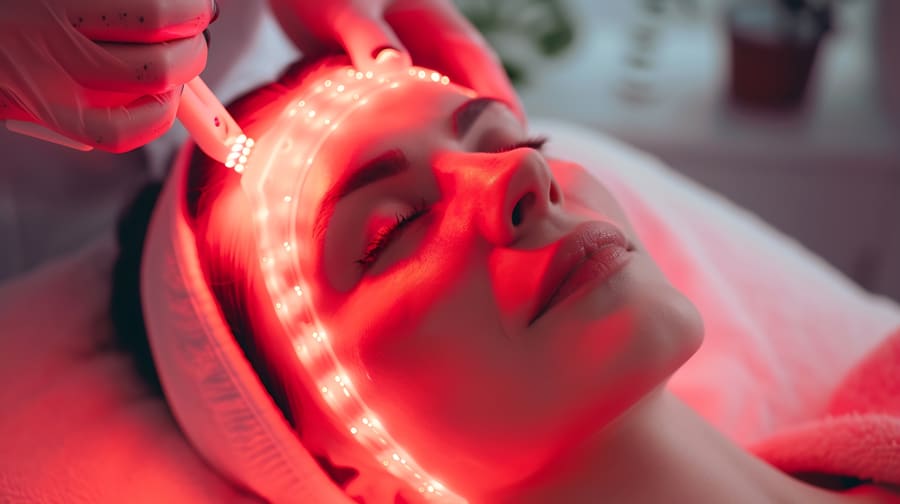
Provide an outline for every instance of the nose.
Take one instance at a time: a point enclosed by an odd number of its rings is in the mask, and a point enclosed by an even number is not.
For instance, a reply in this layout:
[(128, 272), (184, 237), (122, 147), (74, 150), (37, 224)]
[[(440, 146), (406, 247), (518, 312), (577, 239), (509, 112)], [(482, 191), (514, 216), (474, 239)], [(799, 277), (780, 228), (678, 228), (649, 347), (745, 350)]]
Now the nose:
[(478, 157), (477, 161), (468, 164), (464, 172), (456, 170), (456, 176), (464, 179), (465, 188), (459, 187), (473, 199), (472, 218), (488, 240), (496, 245), (507, 246), (520, 240), (556, 206), (561, 204), (561, 192), (553, 177), (545, 158), (535, 149), (521, 148), (498, 154), (469, 154)]

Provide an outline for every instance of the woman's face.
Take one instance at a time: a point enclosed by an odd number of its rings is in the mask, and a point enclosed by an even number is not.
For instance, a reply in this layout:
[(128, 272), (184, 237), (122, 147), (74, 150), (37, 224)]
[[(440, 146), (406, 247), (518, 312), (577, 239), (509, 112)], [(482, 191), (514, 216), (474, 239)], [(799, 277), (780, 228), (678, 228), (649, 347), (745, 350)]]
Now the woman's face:
[(545, 157), (503, 103), (469, 96), (457, 88), (422, 82), (399, 92), (382, 92), (352, 114), (323, 144), (312, 166), (301, 197), (298, 234), (310, 243), (300, 262), (305, 272), (315, 272), (308, 282), (318, 315), (362, 399), (377, 413), (382, 424), (420, 464), (454, 490), (473, 493), (511, 484), (541, 468), (557, 455), (608, 423), (661, 383), (698, 348), (702, 330), (694, 308), (672, 288), (644, 250), (618, 205), (602, 185), (571, 185), (584, 168)]

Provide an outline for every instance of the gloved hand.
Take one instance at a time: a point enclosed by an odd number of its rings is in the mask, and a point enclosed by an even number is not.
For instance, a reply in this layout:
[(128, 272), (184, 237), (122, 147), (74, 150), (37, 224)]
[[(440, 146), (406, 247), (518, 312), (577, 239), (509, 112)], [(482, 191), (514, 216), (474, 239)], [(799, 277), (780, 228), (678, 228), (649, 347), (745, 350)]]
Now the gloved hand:
[(206, 64), (206, 44), (202, 33), (214, 15), (214, 0), (0, 0), (0, 118), (33, 122), (78, 141), (107, 151), (122, 152), (144, 145), (167, 131), (174, 120), (182, 84), (199, 74)]
[(303, 0), (270, 0), (273, 10), (284, 29), (305, 56), (314, 56), (321, 53), (342, 49), (349, 55), (354, 65), (361, 69), (369, 68), (380, 50), (389, 47), (408, 52), (415, 64), (431, 68), (447, 75), (455, 82), (474, 89), (482, 95), (494, 97), (506, 102), (523, 121), (525, 116), (521, 104), (496, 55), (476, 29), (461, 15), (450, 0), (331, 0), (314, 2)]

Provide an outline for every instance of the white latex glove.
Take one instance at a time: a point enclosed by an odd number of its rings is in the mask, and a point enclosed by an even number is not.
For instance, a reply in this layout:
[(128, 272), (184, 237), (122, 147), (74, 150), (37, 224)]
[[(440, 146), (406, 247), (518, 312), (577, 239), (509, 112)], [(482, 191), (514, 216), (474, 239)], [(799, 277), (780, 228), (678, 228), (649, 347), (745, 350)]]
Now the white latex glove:
[(522, 106), (496, 55), (480, 34), (457, 9), (450, 0), (324, 0), (315, 2), (306, 0), (269, 0), (280, 23), (288, 35), (307, 57), (343, 49), (356, 67), (362, 69), (369, 69), (380, 50), (389, 47), (408, 54), (413, 63), (436, 70), (447, 75), (455, 82), (473, 89), (482, 95), (497, 98), (507, 103), (520, 118), (524, 120)]
[(0, 0), (0, 118), (36, 123), (82, 143), (108, 151), (122, 152), (144, 145), (166, 132), (174, 120), (182, 85), (199, 74), (205, 65), (207, 47), (202, 33), (214, 15), (214, 0)]

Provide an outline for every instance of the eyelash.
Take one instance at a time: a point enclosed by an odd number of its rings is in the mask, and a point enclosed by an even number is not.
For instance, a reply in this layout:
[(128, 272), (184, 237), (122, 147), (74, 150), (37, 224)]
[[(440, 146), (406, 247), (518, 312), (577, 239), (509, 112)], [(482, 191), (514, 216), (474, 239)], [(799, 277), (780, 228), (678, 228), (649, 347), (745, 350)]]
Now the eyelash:
[(522, 141), (514, 143), (489, 151), (491, 153), (500, 153), (507, 152), (521, 148), (529, 148), (541, 151), (548, 140), (548, 137), (544, 136), (535, 136)]
[[(394, 223), (380, 230), (375, 238), (369, 243), (363, 256), (355, 262), (365, 271), (375, 262), (383, 251), (391, 242), (397, 233), (417, 219), (427, 214), (430, 209), (423, 199), (407, 213), (396, 213)], [(540, 151), (549, 139), (544, 136), (540, 136), (513, 143), (488, 152), (493, 153), (500, 153), (507, 152), (521, 148), (530, 148)]]
[(378, 258), (383, 251), (391, 242), (397, 233), (412, 222), (428, 213), (430, 209), (426, 204), (425, 199), (405, 213), (397, 213), (395, 216), (395, 221), (390, 225), (381, 229), (367, 247), (363, 257), (355, 262), (364, 270), (368, 269)]

